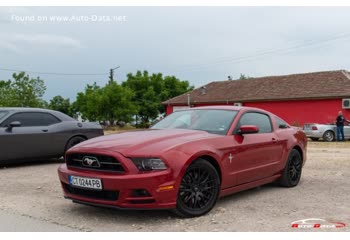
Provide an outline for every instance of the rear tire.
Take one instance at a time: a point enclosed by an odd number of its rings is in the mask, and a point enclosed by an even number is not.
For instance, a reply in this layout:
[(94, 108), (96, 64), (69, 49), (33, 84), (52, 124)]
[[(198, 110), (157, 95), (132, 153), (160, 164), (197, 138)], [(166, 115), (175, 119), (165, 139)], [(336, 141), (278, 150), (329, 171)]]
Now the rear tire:
[(290, 154), (287, 161), (285, 168), (282, 175), (280, 179), (280, 185), (284, 187), (293, 187), (297, 186), (300, 180), (302, 171), (302, 159), (300, 153), (295, 149), (293, 149)]
[(220, 178), (218, 173), (214, 166), (207, 161), (203, 159), (198, 159), (188, 167), (181, 181), (178, 194), (177, 201), (177, 206), (174, 211), (178, 216), (183, 217), (195, 217), (203, 215), (210, 211), (214, 206), (218, 198), (220, 190)]
[(323, 139), (328, 142), (336, 141), (335, 140), (335, 133), (333, 131), (329, 130), (325, 132), (323, 136)]
[(67, 143), (65, 148), (65, 152), (74, 146), (86, 140), (86, 138), (79, 136), (74, 136), (76, 137), (72, 137)]

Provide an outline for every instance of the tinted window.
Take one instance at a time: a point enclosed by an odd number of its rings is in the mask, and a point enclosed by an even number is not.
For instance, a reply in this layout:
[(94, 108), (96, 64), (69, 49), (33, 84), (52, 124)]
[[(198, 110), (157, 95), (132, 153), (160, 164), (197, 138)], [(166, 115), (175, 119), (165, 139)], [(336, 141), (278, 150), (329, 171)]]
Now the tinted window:
[(5, 117), (8, 113), (7, 111), (0, 111), (0, 120)]
[(238, 111), (225, 110), (207, 109), (197, 109), (195, 110), (190, 110), (178, 111), (173, 113), (154, 125), (151, 129), (175, 129), (173, 128), (185, 129), (200, 130), (205, 131), (216, 134), (225, 135), (230, 127), (234, 118)]
[(259, 133), (267, 133), (272, 132), (272, 127), (270, 119), (268, 115), (262, 113), (250, 112), (249, 113), (245, 113), (241, 118), (238, 124), (238, 129), (240, 126), (247, 125), (254, 125), (258, 127), (259, 129)]
[(281, 119), (277, 117), (275, 117), (276, 123), (278, 127), (282, 129), (285, 128), (289, 128), (289, 126), (286, 122)]
[(24, 113), (17, 113), (11, 116), (7, 119), (0, 125), (5, 128), (9, 124), (14, 121), (17, 121), (21, 122), (21, 126), (48, 126), (59, 122), (59, 120), (55, 117), (50, 114), (46, 113), (22, 112)]

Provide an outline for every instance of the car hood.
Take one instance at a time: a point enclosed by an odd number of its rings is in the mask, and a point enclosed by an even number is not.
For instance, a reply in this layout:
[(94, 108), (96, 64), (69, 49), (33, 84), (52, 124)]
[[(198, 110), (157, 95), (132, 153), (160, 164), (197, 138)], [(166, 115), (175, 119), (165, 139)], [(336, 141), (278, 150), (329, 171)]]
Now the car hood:
[(76, 151), (83, 151), (87, 148), (91, 150), (96, 149), (106, 150), (119, 152), (125, 156), (150, 155), (156, 155), (175, 147), (192, 141), (218, 137), (218, 135), (209, 133), (204, 131), (177, 129), (169, 129), (163, 130), (153, 129), (155, 130), (136, 131), (112, 134), (91, 139), (74, 146), (71, 150)]

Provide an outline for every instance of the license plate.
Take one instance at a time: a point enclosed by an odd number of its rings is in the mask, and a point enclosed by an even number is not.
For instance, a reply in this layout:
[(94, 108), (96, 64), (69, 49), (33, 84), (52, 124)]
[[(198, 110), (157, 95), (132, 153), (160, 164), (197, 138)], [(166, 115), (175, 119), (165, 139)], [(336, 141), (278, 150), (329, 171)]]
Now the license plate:
[(74, 176), (69, 176), (69, 182), (71, 186), (75, 186), (83, 188), (94, 189), (102, 190), (102, 184), (101, 179), (91, 178), (82, 177)]

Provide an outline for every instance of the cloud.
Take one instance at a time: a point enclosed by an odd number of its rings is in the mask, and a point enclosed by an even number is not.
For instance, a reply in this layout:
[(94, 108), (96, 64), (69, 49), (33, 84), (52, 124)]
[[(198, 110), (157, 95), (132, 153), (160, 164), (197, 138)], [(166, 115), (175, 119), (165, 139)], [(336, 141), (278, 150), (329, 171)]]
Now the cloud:
[(20, 51), (16, 46), (15, 44), (9, 42), (3, 41), (5, 40), (0, 40), (0, 50), (4, 52), (20, 53)]
[(12, 34), (0, 33), (0, 49), (10, 51), (14, 53), (18, 53), (24, 51), (36, 51), (40, 49), (44, 50), (51, 49), (60, 49), (64, 48), (73, 49), (79, 49), (83, 47), (80, 41), (74, 38), (67, 36), (62, 35), (44, 34), (30, 34), (16, 33)]
[(68, 47), (77, 48), (81, 48), (82, 46), (79, 40), (67, 36), (59, 35), (38, 34), (13, 34), (11, 38), (14, 42), (19, 43), (24, 43), (34, 45), (38, 45), (43, 46), (41, 45), (55, 46)]
[(33, 15), (33, 13), (29, 8), (23, 7), (0, 7), (0, 23), (12, 23), (14, 22), (10, 19), (13, 15), (20, 16), (28, 16)]

